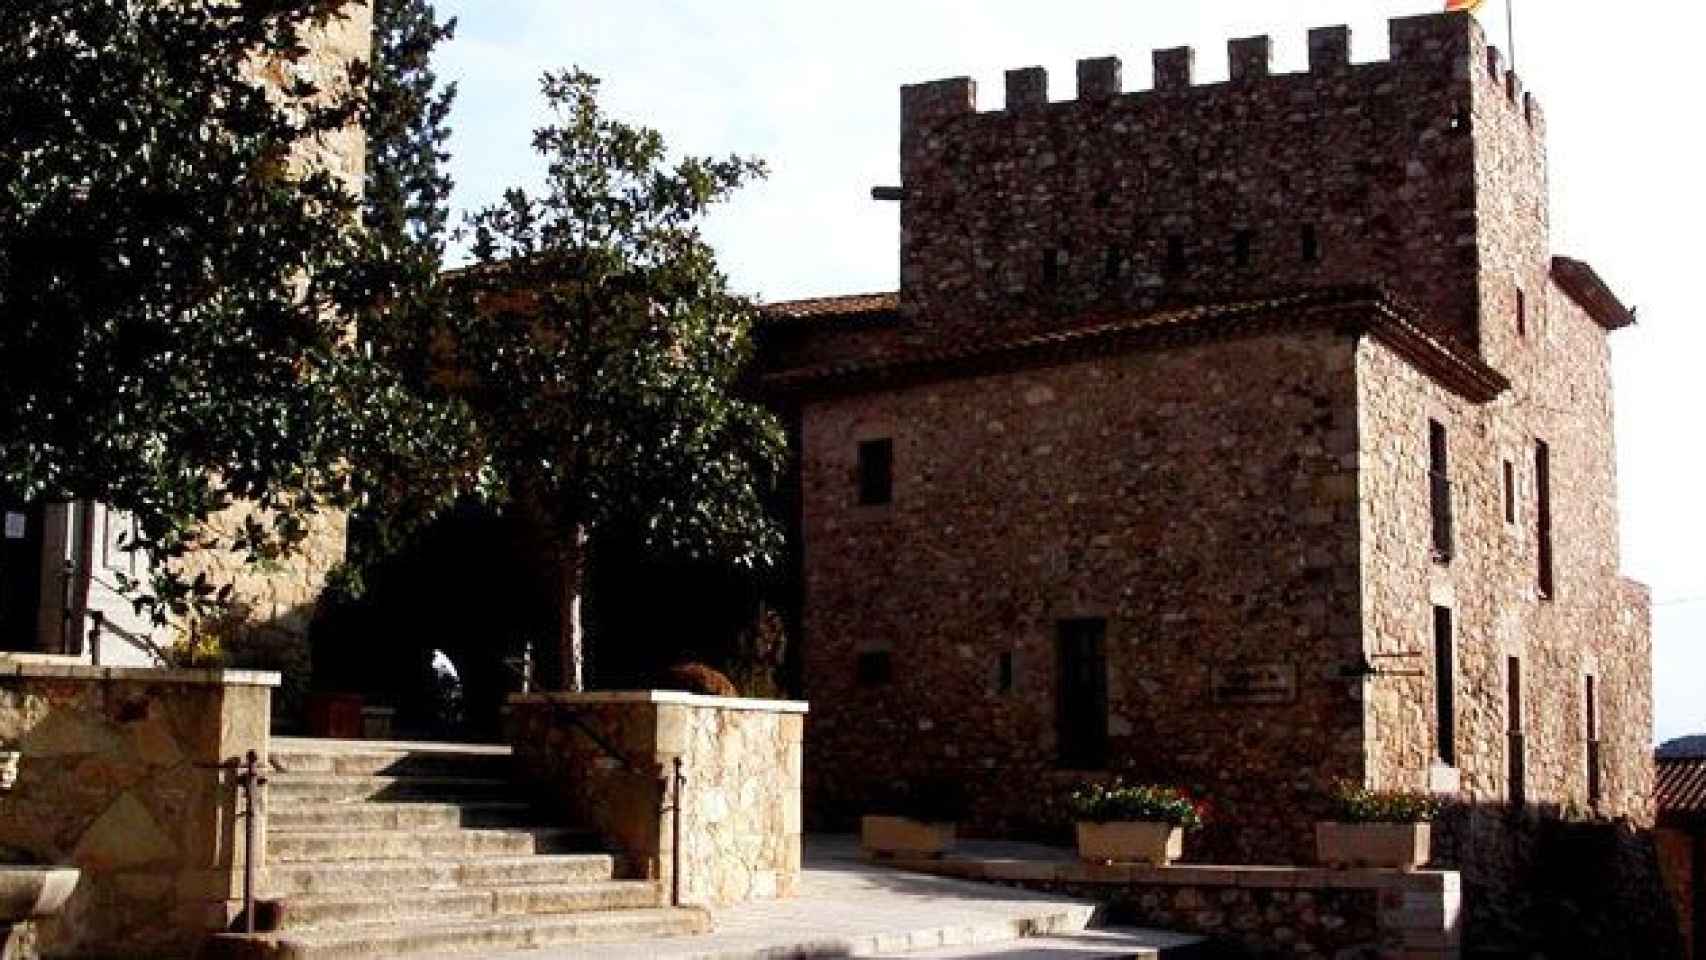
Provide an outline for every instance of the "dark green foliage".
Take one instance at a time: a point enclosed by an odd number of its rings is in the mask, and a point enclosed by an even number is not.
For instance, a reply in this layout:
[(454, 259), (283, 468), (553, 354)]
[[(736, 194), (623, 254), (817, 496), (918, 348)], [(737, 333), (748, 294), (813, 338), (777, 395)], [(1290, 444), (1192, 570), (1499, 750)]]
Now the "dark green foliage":
[[(347, 337), (348, 278), (363, 257), (357, 200), (327, 170), (292, 170), (302, 143), (344, 128), (358, 117), (365, 68), (353, 63), (334, 80), (357, 94), (319, 89), (303, 69), (306, 31), (343, 16), (347, 0), (259, 0), (238, 4), (199, 0), (162, 4), (101, 0), (8, 0), (0, 17), (0, 414), (0, 497), (16, 501), (88, 498), (135, 514), (142, 534), (133, 546), (154, 562), (175, 560), (190, 546), (200, 520), (240, 500), (261, 508), (233, 540), (215, 545), (265, 562), (288, 552), (306, 533), (305, 517), (352, 494), (338, 464), (368, 441), (353, 395), (369, 408), (385, 405), (385, 376), (357, 355)], [(204, 580), (187, 582), (164, 563), (141, 601), (159, 616), (207, 605), (219, 589)], [(257, 73), (282, 85), (271, 99), (250, 79)]]
[(1146, 784), (1132, 785), (1116, 780), (1110, 783), (1092, 782), (1079, 785), (1068, 795), (1068, 807), (1076, 821), (1097, 823), (1142, 821), (1167, 823), (1193, 830), (1201, 828), (1205, 822), (1204, 806), (1184, 791), (1173, 787)]
[(1436, 797), (1424, 793), (1370, 790), (1357, 783), (1348, 782), (1339, 785), (1334, 794), (1333, 819), (1338, 822), (1351, 823), (1418, 823), (1432, 821), (1441, 811), (1441, 803)]
[(535, 133), (533, 144), (548, 166), (542, 193), (511, 189), (502, 203), (472, 218), (473, 249), (479, 262), (459, 277), (458, 292), (471, 306), (447, 315), (433, 358), (445, 389), (469, 406), (490, 477), (550, 536), (563, 572), (559, 606), (562, 635), (559, 670), (566, 685), (579, 686), (582, 660), (579, 609), (587, 537), (615, 527), (633, 530), (649, 548), (692, 559), (714, 558), (750, 568), (766, 564), (780, 545), (779, 531), (763, 507), (784, 450), (781, 430), (768, 412), (732, 391), (748, 360), (755, 305), (732, 292), (698, 226), (705, 213), (763, 170), (755, 160), (688, 157), (671, 164), (659, 133), (609, 118), (598, 109), (597, 80), (579, 71), (546, 76), (543, 86), (554, 121)]

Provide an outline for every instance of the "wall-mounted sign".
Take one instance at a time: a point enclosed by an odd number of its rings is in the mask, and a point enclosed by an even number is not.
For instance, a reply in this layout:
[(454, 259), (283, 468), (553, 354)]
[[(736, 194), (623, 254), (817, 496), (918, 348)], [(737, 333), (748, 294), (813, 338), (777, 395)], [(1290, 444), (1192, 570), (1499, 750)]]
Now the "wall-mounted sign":
[(7, 540), (21, 540), (27, 538), (27, 518), (25, 514), (7, 511), (4, 517), (4, 535)]
[(1212, 697), (1216, 704), (1248, 704), (1263, 705), (1295, 703), (1298, 693), (1297, 668), (1294, 663), (1268, 663), (1244, 664), (1215, 668), (1212, 672)]

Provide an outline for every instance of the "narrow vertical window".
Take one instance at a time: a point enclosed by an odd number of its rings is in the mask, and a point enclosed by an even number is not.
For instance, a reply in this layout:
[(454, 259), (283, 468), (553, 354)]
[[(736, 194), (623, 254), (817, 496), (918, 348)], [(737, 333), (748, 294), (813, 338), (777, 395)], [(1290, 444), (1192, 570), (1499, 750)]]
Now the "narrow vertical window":
[(1253, 249), (1253, 232), (1247, 229), (1237, 231), (1234, 237), (1234, 263), (1239, 268), (1247, 268), (1251, 266)]
[(1178, 236), (1169, 236), (1167, 240), (1166, 267), (1168, 274), (1176, 276), (1184, 273), (1186, 268), (1186, 259), (1184, 239)]
[(1002, 694), (1007, 694), (1013, 692), (1015, 683), (1014, 664), (1014, 654), (1010, 651), (999, 654), (997, 668), (997, 691)]
[(1515, 487), (1515, 479), (1514, 464), (1506, 459), (1502, 464), (1503, 482), (1504, 516), (1506, 524), (1516, 524), (1516, 513), (1517, 493)]
[(890, 438), (861, 442), (858, 446), (858, 492), (860, 505), (884, 505), (893, 502), (893, 442)]
[(1058, 764), (1062, 769), (1099, 770), (1107, 766), (1108, 718), (1105, 645), (1106, 621), (1098, 619), (1064, 621), (1060, 624), (1058, 640), (1057, 715)]
[(1585, 715), (1587, 782), (1588, 798), (1590, 805), (1598, 805), (1602, 796), (1601, 767), (1601, 747), (1599, 735), (1599, 724), (1596, 682), (1595, 676), (1589, 675), (1585, 679)]
[(1552, 509), (1550, 483), (1550, 446), (1544, 441), (1537, 441), (1535, 451), (1536, 518), (1537, 522), (1537, 586), (1540, 598), (1551, 599), (1554, 595), (1555, 586), (1554, 569), (1554, 554), (1552, 532)]
[(1306, 224), (1302, 227), (1301, 236), (1302, 258), (1306, 263), (1315, 263), (1320, 261), (1321, 257), (1320, 239), (1317, 227), (1313, 224)]
[(1438, 761), (1445, 766), (1456, 766), (1455, 689), (1455, 658), (1452, 611), (1445, 607), (1434, 607), (1434, 640), (1436, 695), (1436, 752)]
[(1521, 662), (1519, 657), (1507, 657), (1508, 799), (1512, 808), (1520, 808), (1526, 804), (1526, 774)]
[(1052, 288), (1058, 285), (1060, 278), (1060, 250), (1051, 248), (1045, 251), (1042, 268), (1042, 283), (1047, 288)]
[(1118, 280), (1123, 270), (1124, 254), (1120, 247), (1111, 246), (1105, 251), (1104, 270), (1104, 280), (1111, 282)]
[(1525, 291), (1519, 287), (1516, 291), (1516, 326), (1519, 336), (1527, 336), (1527, 303)]
[(1448, 562), (1453, 554), (1453, 525), (1447, 437), (1446, 428), (1437, 421), (1429, 421), (1429, 460), (1430, 506), (1432, 522), (1432, 552), (1435, 559), (1442, 562)]

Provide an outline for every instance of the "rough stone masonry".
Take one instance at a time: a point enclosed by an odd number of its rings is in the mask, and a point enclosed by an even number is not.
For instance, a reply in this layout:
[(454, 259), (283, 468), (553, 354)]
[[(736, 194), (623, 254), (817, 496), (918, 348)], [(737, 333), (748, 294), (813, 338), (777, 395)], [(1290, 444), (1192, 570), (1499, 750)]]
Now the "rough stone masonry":
[[(1311, 31), (1307, 73), (1272, 75), (1267, 37), (1232, 41), (1229, 80), (1198, 83), (1190, 49), (1156, 52), (1153, 89), (1128, 94), (1118, 60), (1083, 61), (1075, 100), (1053, 102), (1042, 69), (1010, 71), (1005, 109), (980, 113), (972, 80), (943, 80), (902, 90), (900, 293), (775, 305), (762, 332), (768, 386), (795, 430), (804, 677), (814, 714), (807, 738), (807, 818), (846, 824), (891, 780), (952, 775), (972, 785), (975, 831), (1025, 833), (1058, 821), (1049, 803), (1079, 777), (1117, 775), (1181, 784), (1211, 799), (1212, 825), (1186, 843), (1189, 860), (1303, 864), (1335, 780), (1446, 794), (1485, 832), (1491, 811), (1570, 808), (1650, 824), (1650, 648), (1647, 592), (1619, 575), (1608, 335), (1634, 319), (1589, 267), (1550, 250), (1544, 115), (1470, 16), (1448, 13), (1393, 21), (1389, 60), (1353, 64), (1345, 28)], [(1471, 893), (1509, 865), (1446, 837)]]

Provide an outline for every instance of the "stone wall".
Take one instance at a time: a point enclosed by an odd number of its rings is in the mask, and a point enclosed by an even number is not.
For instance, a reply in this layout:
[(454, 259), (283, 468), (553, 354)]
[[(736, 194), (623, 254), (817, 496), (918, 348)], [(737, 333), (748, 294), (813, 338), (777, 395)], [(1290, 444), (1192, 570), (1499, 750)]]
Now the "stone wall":
[(1079, 897), (1106, 905), (1106, 921), (1202, 935), (1212, 939), (1211, 955), (1251, 958), (1454, 960), (1462, 953), (1460, 922), (1462, 897), (1459, 875), (1448, 871), (1343, 870), (1204, 866), (1187, 867), (1016, 860), (982, 860), (950, 856), (944, 860), (899, 862), (901, 869), (1003, 884)]
[(1683, 938), (1685, 954), (1690, 960), (1701, 956), (1699, 946), (1694, 940), (1697, 924), (1694, 908), (1700, 900), (1699, 885), (1702, 879), (1695, 876), (1695, 868), (1706, 856), (1702, 851), (1702, 845), (1706, 843), (1701, 834), (1706, 832), (1662, 827), (1655, 832), (1659, 862), (1666, 890), (1675, 909), (1677, 924)]
[(279, 682), (276, 674), (98, 668), (54, 662), (43, 657), (0, 657), (0, 746), (22, 752), (18, 784), (0, 799), (0, 845), (15, 859), (79, 867), (84, 873), (63, 915), (40, 925), (41, 947), (48, 956), (184, 957), (190, 954), (208, 934), (224, 930), (240, 909), (244, 856), (238, 792), (232, 773), (214, 768), (254, 752), (267, 753), (270, 689)]
[[(1008, 72), (1006, 110), (978, 114), (976, 84), (959, 78), (909, 87), (902, 94), (902, 308), (921, 328), (954, 339), (992, 326), (1049, 326), (1066, 317), (1344, 282), (1381, 282), (1420, 305), (1429, 318), (1474, 345), (1480, 314), (1477, 159), (1507, 140), (1537, 145), (1544, 129), (1532, 99), (1519, 95), (1495, 120), (1488, 90), (1505, 82), (1469, 65), (1489, 62), (1483, 30), (1472, 17), (1460, 13), (1393, 20), (1391, 61), (1352, 65), (1344, 27), (1310, 32), (1308, 73), (1270, 76), (1270, 41), (1265, 37), (1231, 41), (1231, 81), (1198, 84), (1189, 48), (1156, 52), (1153, 90), (1126, 94), (1118, 60), (1081, 61), (1077, 99), (1049, 103), (1048, 77), (1038, 68)], [(1509, 153), (1533, 158), (1539, 146)], [(1526, 169), (1509, 177), (1534, 179)]]
[(672, 885), (676, 792), (668, 786), (678, 761), (685, 780), (680, 790), (680, 902), (686, 905), (716, 906), (793, 896), (798, 887), (801, 858), (801, 774), (804, 704), (709, 697), (667, 692), (520, 695), (511, 699), (512, 741), (524, 770), (562, 806), (570, 821), (591, 825), (624, 856), (630, 873)]
[[(1311, 822), (1337, 778), (1362, 778), (1361, 708), (1352, 696), (1359, 645), (1354, 339), (1322, 328), (950, 380), (807, 403), (802, 414), (801, 492), (805, 562), (804, 684), (815, 711), (807, 772), (810, 812), (822, 824), (846, 826), (891, 779), (955, 776), (972, 785), (978, 830), (1012, 832), (1050, 821), (1049, 803), (1082, 776), (1110, 772), (1182, 784), (1209, 797), (1217, 814), (1192, 854), (1225, 862), (1292, 862), (1309, 856)], [(1062, 771), (1058, 763), (1056, 642), (1062, 620), (1105, 617), (1111, 763), (1102, 771)], [(893, 503), (860, 507), (854, 467), (858, 443), (875, 437), (894, 441)], [(1229, 670), (1271, 664), (1293, 681), (1273, 702), (1216, 702), (1216, 678)], [(862, 686), (858, 658), (875, 652), (891, 658), (892, 679)], [(1000, 686), (1005, 658), (1012, 685)]]

